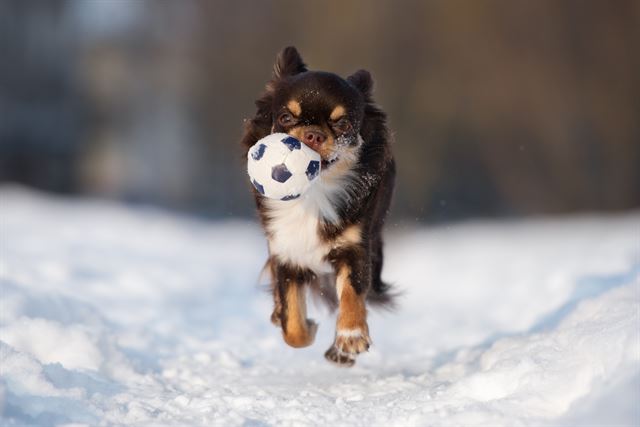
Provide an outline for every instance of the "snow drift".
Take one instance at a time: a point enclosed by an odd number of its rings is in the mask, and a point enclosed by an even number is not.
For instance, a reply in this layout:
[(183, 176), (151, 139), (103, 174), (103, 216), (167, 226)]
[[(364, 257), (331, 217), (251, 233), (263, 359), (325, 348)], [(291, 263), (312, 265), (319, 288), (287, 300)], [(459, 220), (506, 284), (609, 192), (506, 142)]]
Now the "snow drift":
[(544, 425), (637, 425), (640, 421), (640, 214), (503, 222), (479, 222), (429, 229), (389, 226), (385, 278), (405, 292), (397, 313), (371, 313), (370, 324), (374, 346), (350, 371), (331, 366), (321, 357), (332, 340), (334, 320), (319, 307), (311, 313), (321, 324), (314, 346), (301, 350), (289, 349), (269, 321), (271, 298), (256, 281), (267, 250), (258, 226), (244, 222), (206, 222), (149, 209), (127, 207), (111, 203), (54, 198), (13, 188), (0, 189), (0, 409), (4, 425), (118, 424), (191, 425)]

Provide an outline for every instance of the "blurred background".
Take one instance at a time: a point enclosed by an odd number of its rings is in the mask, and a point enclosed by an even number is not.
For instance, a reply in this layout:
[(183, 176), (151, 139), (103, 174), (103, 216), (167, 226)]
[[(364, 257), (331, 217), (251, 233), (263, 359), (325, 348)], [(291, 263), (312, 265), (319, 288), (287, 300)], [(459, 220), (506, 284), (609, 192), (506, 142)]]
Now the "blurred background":
[(396, 220), (434, 223), (480, 217), (511, 217), (591, 211), (617, 211), (640, 207), (640, 2), (631, 0), (459, 1), (237, 1), (51, 0), (43, 1), (1, 0), (0, 9), (0, 183), (17, 183), (56, 193), (103, 197), (152, 205), (214, 218), (253, 217), (253, 206), (239, 145), (244, 120), (254, 114), (254, 101), (270, 76), (275, 55), (283, 46), (296, 45), (310, 67), (347, 75), (361, 67), (370, 70), (376, 80), (375, 100), (387, 111), (394, 134), (399, 174), (392, 213)]

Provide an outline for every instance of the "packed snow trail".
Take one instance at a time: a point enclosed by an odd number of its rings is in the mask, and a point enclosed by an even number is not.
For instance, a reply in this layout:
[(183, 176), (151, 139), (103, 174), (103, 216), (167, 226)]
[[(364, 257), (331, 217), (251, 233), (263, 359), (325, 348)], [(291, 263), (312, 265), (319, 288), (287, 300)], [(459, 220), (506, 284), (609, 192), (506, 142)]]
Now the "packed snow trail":
[(339, 369), (325, 362), (322, 355), (333, 339), (334, 319), (320, 307), (311, 312), (321, 325), (314, 345), (301, 351), (287, 347), (269, 321), (271, 298), (257, 280), (266, 255), (266, 243), (254, 222), (208, 222), (143, 208), (134, 208), (107, 202), (56, 198), (14, 188), (0, 189), (0, 423), (4, 425), (315, 425), (405, 426), (442, 425), (636, 425), (640, 424), (640, 213), (504, 222), (478, 222), (430, 229), (389, 226), (384, 277), (405, 293), (396, 313), (371, 313), (370, 325), (374, 346), (352, 369)]

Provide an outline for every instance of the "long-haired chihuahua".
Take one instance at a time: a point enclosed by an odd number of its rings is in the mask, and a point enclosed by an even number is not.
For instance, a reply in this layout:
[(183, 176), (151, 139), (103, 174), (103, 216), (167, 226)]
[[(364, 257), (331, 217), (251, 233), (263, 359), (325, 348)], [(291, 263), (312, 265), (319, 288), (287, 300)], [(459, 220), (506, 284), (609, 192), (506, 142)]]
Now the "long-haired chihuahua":
[(331, 72), (309, 71), (295, 47), (287, 47), (277, 56), (272, 77), (261, 97), (256, 101), (257, 111), (252, 119), (247, 120), (242, 143), (244, 154), (260, 139), (274, 132), (283, 132), (295, 137), (321, 155), (322, 165), (320, 176), (302, 198), (286, 201), (269, 199), (253, 191), (260, 219), (268, 241), (269, 256), (266, 267), (271, 276), (271, 285), (275, 306), (270, 320), (282, 329), (284, 341), (294, 347), (305, 347), (313, 343), (318, 325), (306, 314), (306, 289), (310, 288), (323, 296), (331, 308), (338, 308), (335, 340), (324, 355), (328, 360), (342, 366), (352, 366), (358, 354), (369, 349), (371, 342), (367, 320), (367, 303), (391, 306), (393, 300), (390, 286), (381, 280), (383, 261), (382, 229), (390, 204), (395, 180), (395, 166), (390, 146), (391, 136), (386, 124), (386, 115), (372, 100), (373, 81), (369, 72), (361, 69), (345, 79)]

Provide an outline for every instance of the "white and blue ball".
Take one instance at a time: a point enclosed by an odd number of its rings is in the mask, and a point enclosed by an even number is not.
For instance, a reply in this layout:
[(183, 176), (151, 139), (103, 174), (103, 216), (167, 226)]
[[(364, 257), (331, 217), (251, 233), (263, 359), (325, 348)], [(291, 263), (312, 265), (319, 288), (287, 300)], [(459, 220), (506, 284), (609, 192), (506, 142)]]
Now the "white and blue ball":
[(321, 165), (321, 158), (319, 154), (292, 136), (282, 133), (274, 133), (263, 138), (250, 148), (247, 155), (249, 177), (255, 189), (264, 196), (272, 199), (285, 200), (294, 200), (301, 196), (319, 176)]

